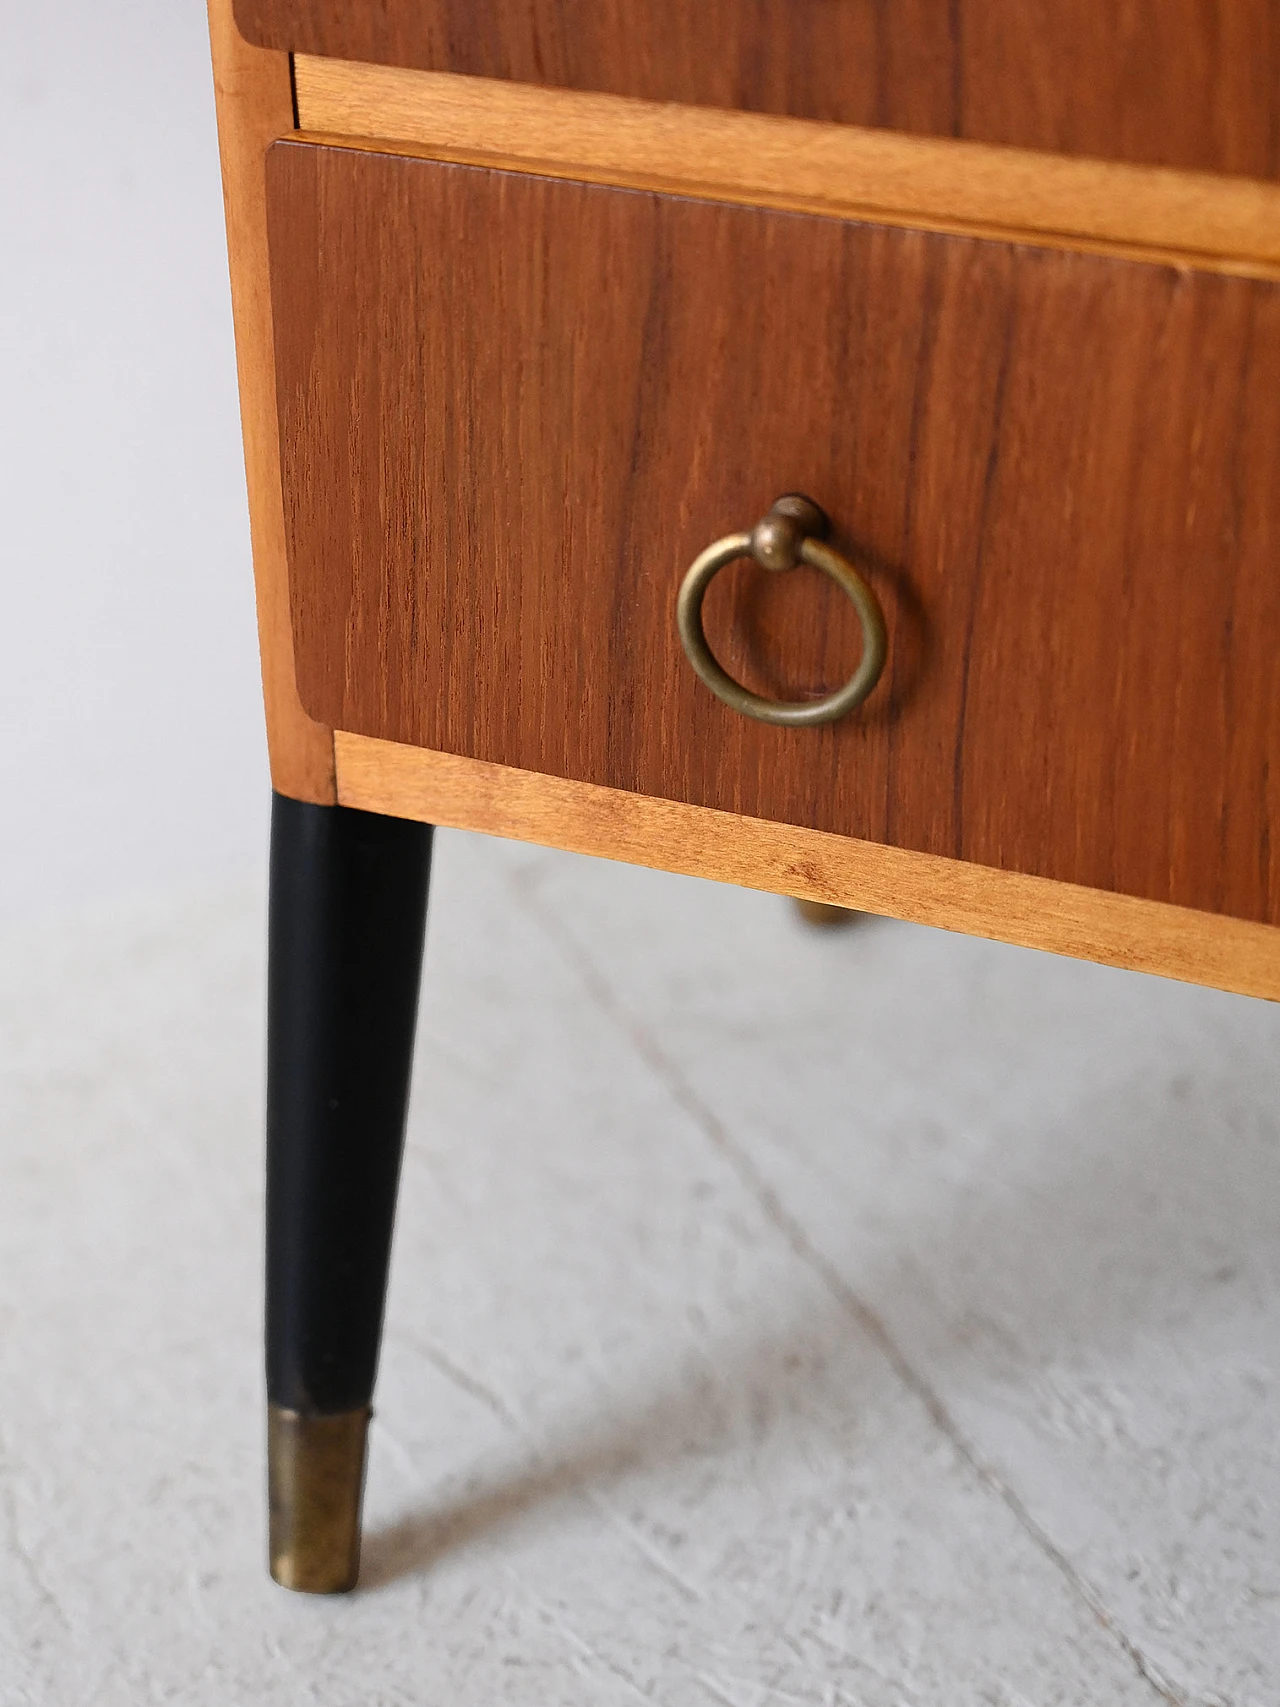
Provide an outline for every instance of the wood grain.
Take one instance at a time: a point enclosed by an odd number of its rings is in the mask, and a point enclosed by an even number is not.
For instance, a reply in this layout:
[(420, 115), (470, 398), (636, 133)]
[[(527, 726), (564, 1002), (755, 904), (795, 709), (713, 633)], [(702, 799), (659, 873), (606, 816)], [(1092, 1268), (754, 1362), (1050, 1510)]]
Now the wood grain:
[(364, 141), (373, 147), (556, 176), (952, 232), (1110, 253), (1269, 277), (1280, 277), (1280, 184), (1199, 173), (1065, 158), (979, 144), (934, 140), (750, 114), (668, 107), (611, 96), (519, 87), (464, 77), (373, 67), (299, 56), (294, 67), (299, 124), (312, 140)]
[(238, 35), (229, 0), (209, 0), (209, 18), (221, 159), (265, 707), (272, 782), (277, 792), (307, 801), (331, 804), (335, 798), (331, 729), (307, 716), (299, 700), (295, 681), (280, 473), (266, 222), (264, 158), (270, 142), (293, 131), (292, 90), (288, 55), (248, 46)]
[(1270, 999), (1280, 999), (1280, 933), (1275, 928), (812, 831), (626, 793), (339, 732), (335, 737), (339, 799), (347, 805), (810, 899)]
[(244, 35), (262, 45), (318, 55), (707, 106), (736, 108), (1071, 154), (1268, 177), (1280, 175), (1280, 10), (1272, 0), (951, 0), (697, 0), (342, 0), (235, 0)]
[[(285, 142), (268, 159), (279, 394), (299, 684), (312, 714), (350, 732), (1244, 919), (1280, 921), (1280, 684), (1273, 662), (1280, 648), (1280, 293), (1272, 284)], [(800, 489), (826, 505), (881, 593), (891, 632), (888, 678), (859, 714), (825, 730), (770, 729), (732, 714), (694, 680), (674, 636), (673, 599), (683, 568), (710, 539), (754, 521), (779, 491)], [(821, 691), (848, 670), (855, 645), (841, 597), (807, 570), (769, 580), (743, 565), (722, 577), (707, 604), (713, 640), (728, 664), (762, 692)]]

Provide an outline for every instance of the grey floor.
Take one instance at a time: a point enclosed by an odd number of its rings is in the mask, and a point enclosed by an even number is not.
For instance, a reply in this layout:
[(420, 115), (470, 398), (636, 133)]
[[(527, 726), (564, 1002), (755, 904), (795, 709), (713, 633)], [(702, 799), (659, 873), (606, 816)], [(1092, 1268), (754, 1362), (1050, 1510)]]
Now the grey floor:
[(440, 837), (414, 1102), (371, 1471), (365, 1583), (349, 1601), (307, 1602), (264, 1578), (258, 1315), (262, 902), (254, 889), (124, 904), (10, 933), (2, 946), (4, 1192), (0, 1211), (1, 1649), (5, 1703), (555, 1703), (912, 1704), (1187, 1703), (1257, 1707), (1280, 1700), (1280, 1155), (1275, 1114), (1278, 1008), (883, 921), (815, 934), (773, 898), (457, 835)]
[(265, 775), (207, 49), (200, 0), (60, 0), (42, 7), (0, 1), (0, 725), (0, 1703), (56, 1707), (614, 1703), (943, 1707), (1155, 1703), (1271, 1707), (1280, 1701), (1280, 1008), (884, 922), (815, 935), (769, 898), (456, 835), (440, 837), (416, 1088), (374, 1447), (364, 1588), (348, 1602), (310, 1603), (275, 1590), (263, 1572), (259, 1256)]

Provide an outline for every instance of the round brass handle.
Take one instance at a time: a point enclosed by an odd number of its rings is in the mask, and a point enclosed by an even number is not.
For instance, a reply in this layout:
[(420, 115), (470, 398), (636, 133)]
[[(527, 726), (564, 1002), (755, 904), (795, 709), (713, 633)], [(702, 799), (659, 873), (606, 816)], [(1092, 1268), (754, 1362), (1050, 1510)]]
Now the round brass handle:
[[(677, 602), (677, 626), (684, 651), (700, 680), (729, 707), (762, 722), (793, 727), (818, 725), (839, 719), (862, 702), (871, 693), (883, 669), (888, 645), (883, 615), (875, 594), (856, 567), (821, 539), (829, 527), (825, 513), (809, 499), (792, 493), (777, 500), (769, 512), (751, 531), (728, 535), (709, 546), (694, 560), (681, 585)], [(825, 573), (841, 587), (856, 609), (862, 629), (863, 651), (856, 671), (844, 685), (824, 698), (802, 701), (775, 701), (753, 693), (729, 676), (710, 651), (702, 624), (702, 605), (713, 577), (731, 562), (749, 556), (766, 569), (782, 571), (801, 561)]]

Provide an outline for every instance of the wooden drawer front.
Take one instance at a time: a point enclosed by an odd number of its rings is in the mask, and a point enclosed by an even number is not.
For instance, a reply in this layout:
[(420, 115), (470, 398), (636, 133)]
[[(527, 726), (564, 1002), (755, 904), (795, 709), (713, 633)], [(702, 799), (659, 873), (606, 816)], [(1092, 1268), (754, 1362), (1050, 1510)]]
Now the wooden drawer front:
[[(267, 161), (278, 388), (298, 689), (313, 717), (356, 733), (1253, 919), (1280, 922), (1280, 286), (1149, 265), (298, 143), (277, 143)], [(869, 567), (890, 624), (890, 667), (866, 706), (834, 727), (799, 731), (754, 724), (721, 705), (693, 676), (676, 639), (673, 604), (682, 572), (703, 545), (758, 518), (777, 493), (798, 488), (820, 500)], [(858, 656), (852, 614), (824, 580), (805, 569), (772, 578), (741, 563), (712, 588), (707, 625), (721, 657), (753, 687), (785, 696), (834, 686)]]
[(234, 0), (238, 24), (250, 42), (307, 53), (694, 104), (738, 108), (1100, 157), (1268, 177), (1280, 174), (1280, 9), (1274, 0), (898, 0), (602, 0), (516, 0), (496, 5), (474, 0)]

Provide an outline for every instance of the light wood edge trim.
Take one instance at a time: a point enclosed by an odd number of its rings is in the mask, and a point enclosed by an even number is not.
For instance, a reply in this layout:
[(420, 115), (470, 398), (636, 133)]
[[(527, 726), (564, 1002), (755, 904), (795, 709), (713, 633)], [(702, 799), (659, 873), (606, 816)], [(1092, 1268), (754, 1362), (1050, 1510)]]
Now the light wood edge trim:
[(747, 113), (697, 108), (302, 56), (295, 57), (298, 121), (305, 138), (591, 181), (1060, 248), (1077, 249), (1263, 278), (1280, 278), (1280, 185), (1247, 179), (1065, 157), (1038, 152)]
[(288, 54), (249, 47), (235, 29), (231, 0), (209, 0), (209, 19), (224, 197), (267, 732), (273, 786), (283, 794), (324, 805), (336, 801), (332, 731), (311, 719), (303, 709), (296, 688), (281, 480), (268, 262), (264, 154), (271, 142), (293, 132), (293, 94)]
[(952, 860), (339, 732), (335, 733), (338, 797), (343, 805), (800, 897), (1260, 997), (1280, 998), (1280, 929)]

